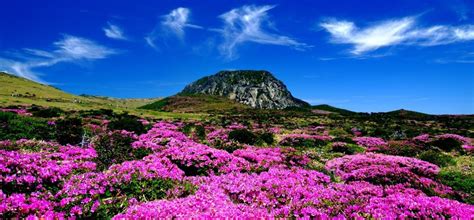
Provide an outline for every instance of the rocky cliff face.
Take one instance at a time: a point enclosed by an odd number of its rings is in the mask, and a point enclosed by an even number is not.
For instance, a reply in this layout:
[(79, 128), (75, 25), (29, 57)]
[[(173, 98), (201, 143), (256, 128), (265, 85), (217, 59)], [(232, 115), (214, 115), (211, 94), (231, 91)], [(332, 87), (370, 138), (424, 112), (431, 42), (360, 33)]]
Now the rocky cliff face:
[(180, 94), (201, 94), (214, 95), (228, 97), (228, 98), (250, 106), (254, 108), (273, 109), (282, 109), (288, 107), (300, 107), (308, 105), (307, 103), (293, 97), (284, 84), (267, 71), (240, 70), (238, 71), (222, 71), (214, 75), (202, 78), (186, 86)]

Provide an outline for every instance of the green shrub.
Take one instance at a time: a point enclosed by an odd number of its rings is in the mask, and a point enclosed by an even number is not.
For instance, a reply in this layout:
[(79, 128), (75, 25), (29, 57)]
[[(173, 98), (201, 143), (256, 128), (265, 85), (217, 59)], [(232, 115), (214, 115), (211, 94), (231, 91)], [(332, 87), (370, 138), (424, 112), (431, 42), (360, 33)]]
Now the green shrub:
[(362, 147), (356, 144), (333, 144), (335, 143), (331, 144), (331, 151), (334, 152), (347, 154), (351, 155), (357, 153), (361, 153), (365, 151), (366, 150)]
[(36, 106), (33, 106), (29, 111), (31, 112), (33, 116), (38, 117), (46, 118), (59, 117), (64, 111), (59, 108), (55, 107), (44, 108)]
[(466, 193), (467, 194), (462, 197), (463, 202), (469, 203), (470, 204), (474, 204), (474, 176), (470, 175), (463, 174), (462, 172), (458, 171), (446, 170), (442, 170), (439, 174), (439, 176), (438, 176), (442, 183), (453, 188), (453, 189), (457, 191)]
[(405, 141), (389, 141), (387, 145), (385, 146), (381, 146), (376, 149), (375, 152), (391, 155), (403, 156), (410, 157), (414, 157), (424, 150), (419, 146), (413, 143)]
[(437, 165), (441, 167), (446, 167), (444, 166), (452, 165), (456, 163), (452, 156), (439, 152), (433, 150), (429, 150), (424, 152), (423, 152), (417, 157), (420, 159)]
[(180, 129), (181, 131), (182, 132), (188, 136), (194, 137), (199, 140), (201, 141), (205, 139), (206, 137), (206, 132), (204, 126), (201, 125), (187, 124)]
[(275, 141), (274, 136), (274, 134), (269, 132), (265, 132), (261, 134), (260, 133), (259, 137), (262, 141), (268, 145), (272, 145)]
[(443, 139), (439, 139), (435, 140), (430, 143), (431, 145), (439, 148), (444, 151), (449, 152), (453, 150), (462, 150), (462, 143), (455, 139), (451, 138), (445, 138)]
[(228, 136), (229, 140), (235, 141), (239, 143), (244, 144), (252, 145), (256, 144), (259, 139), (257, 135), (256, 135), (252, 132), (246, 129), (239, 129), (229, 132)]
[(0, 112), (0, 140), (16, 140), (24, 138), (28, 139), (51, 140), (55, 139), (55, 130), (54, 126), (48, 125), (48, 121), (45, 119), (35, 118), (23, 116), (8, 112)]
[(79, 115), (82, 117), (99, 116), (103, 117), (104, 116), (113, 117), (114, 115), (114, 114), (113, 110), (109, 109), (100, 109), (98, 110), (83, 110), (79, 111)]
[(141, 134), (146, 133), (147, 130), (144, 125), (140, 122), (138, 117), (126, 114), (123, 114), (110, 121), (109, 125), (108, 123), (108, 128), (112, 130), (124, 130), (134, 132), (137, 134)]
[(74, 117), (71, 117), (62, 119), (56, 121), (56, 139), (60, 144), (64, 145), (68, 144), (72, 144), (74, 145), (80, 143), (82, 140), (83, 131), (82, 124), (82, 119), (80, 118)]
[(93, 213), (85, 213), (81, 218), (104, 219), (108, 219), (124, 211), (129, 205), (128, 203), (129, 199), (134, 198), (141, 202), (152, 201), (162, 199), (166, 197), (169, 190), (174, 188), (177, 184), (177, 182), (169, 179), (154, 179), (144, 180), (133, 177), (131, 181), (127, 184), (120, 185), (116, 186), (114, 190), (107, 189), (106, 192), (99, 197), (101, 204), (97, 210)]
[(124, 162), (130, 160), (140, 159), (150, 154), (152, 150), (140, 148), (136, 149), (132, 148), (131, 143), (135, 140), (131, 135), (123, 134), (119, 131), (115, 131), (108, 134), (101, 134), (93, 138), (92, 143), (98, 155), (96, 159), (97, 167), (98, 170), (103, 170), (107, 169), (110, 165)]

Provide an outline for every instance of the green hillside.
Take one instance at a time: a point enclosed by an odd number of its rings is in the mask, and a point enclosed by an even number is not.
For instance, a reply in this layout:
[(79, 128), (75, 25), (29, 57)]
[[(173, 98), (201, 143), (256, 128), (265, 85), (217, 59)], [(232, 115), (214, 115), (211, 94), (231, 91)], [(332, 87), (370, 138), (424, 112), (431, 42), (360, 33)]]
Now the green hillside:
[(132, 114), (152, 117), (167, 118), (200, 118), (201, 114), (184, 114), (151, 111), (143, 109), (138, 109), (138, 107), (160, 100), (162, 98), (144, 99), (122, 99), (94, 96), (87, 96), (83, 95), (79, 96), (67, 93), (52, 86), (42, 84), (6, 73), (0, 71), (0, 107), (16, 106), (21, 105), (35, 105), (47, 107), (57, 107), (66, 110), (79, 110), (102, 109), (111, 109), (120, 112), (128, 112)]
[(356, 114), (356, 112), (350, 111), (345, 109), (339, 108), (324, 104), (320, 105), (311, 106), (312, 111), (313, 110), (317, 110), (324, 111), (330, 113), (337, 113), (343, 115), (349, 115)]
[(126, 109), (134, 109), (139, 106), (158, 100), (159, 99), (117, 99), (104, 97), (86, 96), (78, 96), (67, 93), (51, 86), (42, 84), (23, 78), (0, 72), (0, 104), (3, 106), (25, 104), (34, 104), (42, 106), (50, 106), (59, 107), (68, 110), (93, 109), (97, 108)]
[(219, 112), (223, 112), (231, 110), (241, 110), (251, 108), (247, 106), (228, 99), (224, 97), (197, 94), (195, 95), (177, 95), (165, 98), (155, 102), (140, 107), (140, 109), (145, 109), (159, 111), (169, 112), (192, 113), (204, 113)]

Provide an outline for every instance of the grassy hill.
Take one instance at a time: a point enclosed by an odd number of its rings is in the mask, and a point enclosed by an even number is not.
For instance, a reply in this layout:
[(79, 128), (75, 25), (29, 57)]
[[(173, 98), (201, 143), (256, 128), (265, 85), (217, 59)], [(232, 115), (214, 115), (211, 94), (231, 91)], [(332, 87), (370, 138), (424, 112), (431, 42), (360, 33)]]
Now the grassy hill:
[(159, 111), (171, 112), (192, 113), (207, 113), (223, 111), (248, 109), (251, 108), (247, 106), (226, 98), (225, 97), (215, 96), (196, 94), (191, 95), (177, 95), (165, 98), (155, 102), (140, 107), (140, 109), (145, 109)]
[(357, 113), (349, 110), (348, 110), (331, 106), (329, 105), (324, 104), (320, 105), (311, 106), (312, 111), (317, 110), (319, 113), (319, 110), (322, 114), (324, 112), (331, 113), (337, 113), (343, 115), (352, 115)]
[(198, 114), (183, 114), (160, 112), (138, 109), (138, 107), (160, 100), (162, 98), (142, 99), (120, 99), (114, 98), (84, 95), (78, 96), (63, 91), (52, 86), (42, 84), (6, 73), (0, 72), (0, 107), (23, 105), (37, 105), (47, 107), (57, 107), (66, 110), (78, 110), (101, 109), (111, 109), (120, 112), (130, 112), (131, 114), (163, 118), (198, 118), (202, 116)]

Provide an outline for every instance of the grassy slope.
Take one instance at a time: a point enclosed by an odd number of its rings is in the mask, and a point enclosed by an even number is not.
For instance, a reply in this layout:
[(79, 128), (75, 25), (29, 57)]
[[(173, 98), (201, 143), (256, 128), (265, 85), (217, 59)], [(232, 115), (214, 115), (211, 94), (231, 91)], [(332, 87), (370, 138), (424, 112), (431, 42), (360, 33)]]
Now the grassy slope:
[(193, 113), (202, 112), (225, 111), (237, 109), (238, 110), (248, 109), (249, 107), (245, 105), (236, 102), (228, 99), (224, 97), (204, 95), (176, 95), (140, 107), (141, 109), (145, 109), (161, 111), (170, 112)]
[(139, 107), (161, 99), (157, 98), (153, 99), (118, 99), (102, 97), (85, 96), (78, 96), (70, 94), (50, 86), (37, 83), (23, 78), (0, 72), (0, 106), (6, 107), (12, 105), (32, 105), (32, 104), (49, 107), (58, 107), (67, 110), (78, 110), (99, 109), (103, 108), (108, 109), (112, 109), (119, 112), (127, 111), (133, 114), (151, 117), (162, 118), (200, 118), (201, 114), (185, 114), (161, 112), (137, 109)]
[(355, 112), (344, 109), (339, 108), (328, 105), (322, 104), (324, 105), (319, 105), (311, 106), (311, 109), (314, 110), (318, 110), (330, 112), (334, 113), (338, 113), (344, 115), (351, 115), (357, 113)]

